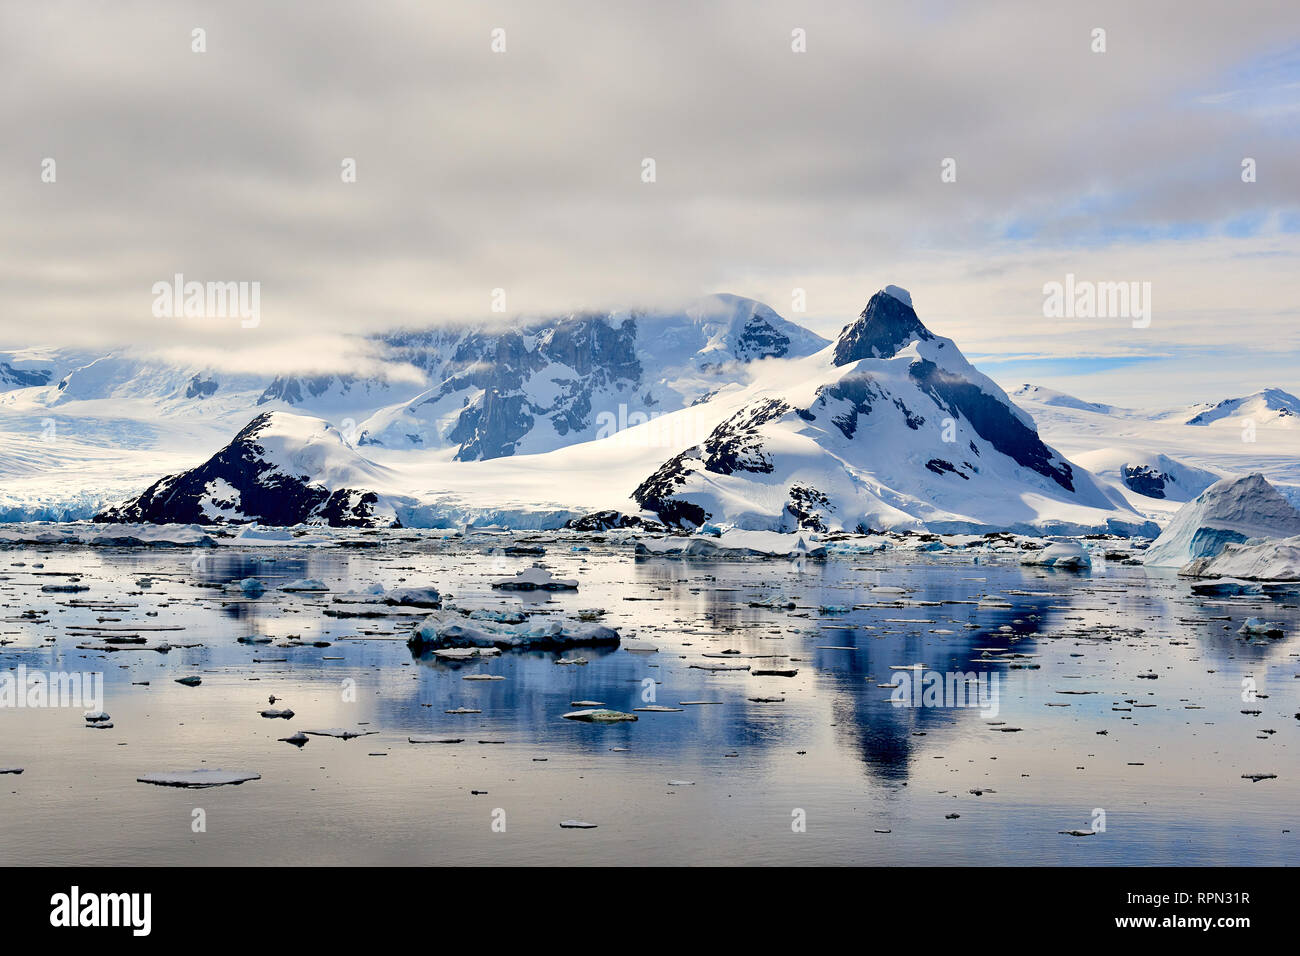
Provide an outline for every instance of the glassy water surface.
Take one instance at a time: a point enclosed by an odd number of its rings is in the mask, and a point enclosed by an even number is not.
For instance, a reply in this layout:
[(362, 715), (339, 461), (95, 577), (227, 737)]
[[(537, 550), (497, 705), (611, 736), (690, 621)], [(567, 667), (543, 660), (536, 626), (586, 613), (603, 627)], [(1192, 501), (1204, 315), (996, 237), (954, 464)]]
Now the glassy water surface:
[[(577, 539), (547, 540), (544, 561), (557, 575), (579, 578), (579, 591), (532, 595), (493, 591), (489, 583), (539, 559), (501, 556), (502, 539), (445, 540), (405, 534), (376, 549), (223, 546), (195, 563), (190, 551), (17, 547), (0, 551), (0, 671), (103, 672), (111, 729), (88, 729), (81, 708), (0, 708), (0, 767), (24, 767), (23, 775), (0, 775), (0, 862), (7, 864), (472, 864), (513, 863), (714, 864), (1287, 864), (1297, 861), (1297, 594), (1204, 599), (1173, 574), (1115, 565), (1088, 575), (1019, 567), (1013, 557), (902, 553), (836, 554), (824, 561), (638, 559), (629, 546)], [(535, 617), (598, 608), (623, 637), (656, 645), (658, 653), (581, 649), (560, 653), (506, 651), (496, 658), (455, 664), (411, 652), (405, 638), (427, 611), (384, 607), (377, 617), (337, 617), (332, 595), (371, 584), (438, 587), (456, 607), (529, 610)], [(996, 678), (996, 714), (970, 706), (894, 706), (890, 682), (915, 663), (929, 671)], [(202, 768), (255, 771), (262, 779), (203, 791), (138, 784), (141, 774)], [(585, 699), (627, 712), (651, 703), (680, 710), (638, 713), (638, 722), (595, 726), (561, 718)], [(172, 643), (171, 652), (78, 650), (110, 633)], [(301, 749), (278, 740), (298, 730), (358, 726), (374, 733), (349, 740), (314, 735)], [(793, 678), (692, 668), (726, 661), (798, 670)], [(1284, 638), (1244, 637), (1237, 630), (1251, 616), (1281, 624)], [(301, 577), (322, 579), (332, 593), (287, 593), (274, 588)], [(267, 593), (251, 599), (229, 585), (252, 575), (267, 583)], [(272, 696), (296, 714), (290, 721), (260, 717)], [(460, 744), (409, 744), (418, 733), (464, 739)], [(75, 579), (86, 592), (41, 591)], [(274, 644), (238, 643), (253, 633), (273, 636)], [(597, 824), (594, 829), (561, 829), (567, 819)]]

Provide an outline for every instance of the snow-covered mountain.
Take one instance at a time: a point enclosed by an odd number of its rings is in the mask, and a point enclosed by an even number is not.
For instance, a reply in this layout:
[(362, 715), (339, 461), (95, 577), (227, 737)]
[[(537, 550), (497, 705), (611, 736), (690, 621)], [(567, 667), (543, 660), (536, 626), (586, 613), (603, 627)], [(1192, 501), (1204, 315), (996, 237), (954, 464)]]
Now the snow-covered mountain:
[(226, 446), (197, 468), (160, 479), (138, 496), (96, 515), (97, 522), (170, 522), (202, 525), (251, 522), (280, 526), (316, 522), (337, 526), (382, 527), (398, 523), (394, 506), (371, 489), (391, 485), (392, 479), (382, 467), (357, 455), (333, 426), (323, 420), (280, 412), (266, 412), (254, 419)]
[(825, 347), (826, 340), (782, 318), (761, 302), (720, 294), (677, 314), (618, 313), (583, 315), (536, 323), (505, 331), (470, 330), (450, 343), (440, 336), (436, 347), (420, 348), (417, 337), (389, 338), (398, 356), (426, 368), (435, 384), (408, 400), (379, 410), (359, 425), (359, 443), (404, 448), (455, 448), (454, 458), (465, 461), (541, 452), (609, 435), (632, 424), (689, 406), (717, 390), (748, 380), (750, 364), (763, 359), (801, 357)]
[(691, 526), (723, 521), (751, 528), (970, 530), (996, 527), (1071, 530), (1086, 528), (1139, 529), (1146, 523), (1119, 495), (1111, 495), (1039, 438), (1033, 421), (993, 382), (969, 364), (952, 341), (935, 335), (921, 323), (906, 292), (891, 286), (873, 296), (857, 320), (845, 326), (834, 345), (787, 368), (780, 380), (764, 379), (746, 389), (741, 406), (702, 442), (667, 460), (633, 492), (637, 503), (667, 523)]
[[(1011, 398), (920, 322), (905, 291), (889, 286), (831, 343), (748, 298), (718, 294), (676, 311), (588, 313), (476, 329), (460, 325), (371, 335), (365, 351), (388, 361), (379, 373), (264, 375), (193, 366), (138, 350), (26, 349), (0, 352), (0, 520), (84, 518), (129, 507), (164, 520), (270, 520), (274, 510), (259, 502), (266, 470), (247, 455), (249, 440), (285, 440), (264, 463), (315, 488), (295, 495), (288, 517), (423, 524), (479, 520), (547, 528), (599, 510), (679, 521), (731, 521), (753, 527), (892, 527), (1152, 530), (1220, 477), (1260, 471), (1286, 496), (1300, 504), (1300, 431), (1290, 428), (1278, 390), (1265, 390), (1258, 408), (1244, 399), (1237, 412), (1272, 408), (1278, 415), (1249, 429), (1233, 427), (1231, 414), (1207, 428), (1187, 424), (1211, 406), (1147, 411), (1089, 402), (1043, 386), (1022, 385)], [(327, 478), (287, 467), (302, 446), (324, 446), (321, 423), (349, 465)], [(335, 492), (375, 495), (372, 502), (328, 501)]]
[(1300, 422), (1300, 399), (1279, 388), (1268, 388), (1248, 396), (1226, 399), (1215, 404), (1194, 406), (1192, 416), (1186, 421), (1188, 425), (1204, 426), (1228, 419), (1250, 418), (1257, 424), (1272, 423), (1290, 425)]

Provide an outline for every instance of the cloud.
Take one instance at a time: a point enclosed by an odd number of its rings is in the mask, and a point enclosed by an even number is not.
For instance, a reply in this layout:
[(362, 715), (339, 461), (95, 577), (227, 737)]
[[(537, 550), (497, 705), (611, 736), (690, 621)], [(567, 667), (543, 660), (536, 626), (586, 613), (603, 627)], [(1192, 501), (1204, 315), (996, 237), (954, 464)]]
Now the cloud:
[[(1277, 39), (1294, 34), (1294, 3), (1100, 3), (1076, 10), (1020, 3), (797, 4), (765, 0), (431, 4), (406, 2), (96, 4), (53, 1), (5, 7), (0, 32), (0, 79), (12, 93), (0, 108), (7, 213), (0, 222), (0, 342), (148, 346), (258, 366), (346, 367), (361, 335), (384, 327), (487, 319), (493, 290), (504, 288), (510, 313), (543, 314), (587, 308), (676, 303), (718, 289), (765, 298), (785, 313), (792, 287), (807, 289), (811, 326), (835, 329), (886, 281), (911, 286), (926, 317), (971, 350), (1162, 349), (1205, 338), (1230, 314), (1237, 335), (1294, 342), (1292, 263), (1244, 265), (1235, 250), (1297, 251), (1277, 213), (1300, 209), (1300, 153), (1271, 96), (1231, 95), (1295, 83), (1295, 57)], [(1074, 330), (1083, 344), (1033, 318), (1042, 284), (1065, 273), (1155, 280), (1162, 324), (1148, 340), (1122, 339), (1117, 329)], [(261, 282), (262, 324), (154, 319), (151, 285), (178, 272), (194, 280)], [(1259, 219), (1250, 236), (1225, 237), (1226, 224)], [(1240, 182), (1242, 157), (1258, 161), (1258, 182)], [(957, 182), (940, 182), (940, 162), (957, 160)], [(1091, 52), (1091, 31), (1106, 28), (1107, 52)], [(791, 52), (793, 28), (807, 31), (807, 53)], [(39, 179), (45, 157), (57, 161), (56, 183)], [(492, 29), (505, 29), (506, 53), (491, 52)], [(206, 53), (191, 52), (193, 29), (206, 30)], [(343, 159), (356, 159), (357, 182), (342, 182)], [(656, 160), (656, 182), (641, 182), (644, 158)]]

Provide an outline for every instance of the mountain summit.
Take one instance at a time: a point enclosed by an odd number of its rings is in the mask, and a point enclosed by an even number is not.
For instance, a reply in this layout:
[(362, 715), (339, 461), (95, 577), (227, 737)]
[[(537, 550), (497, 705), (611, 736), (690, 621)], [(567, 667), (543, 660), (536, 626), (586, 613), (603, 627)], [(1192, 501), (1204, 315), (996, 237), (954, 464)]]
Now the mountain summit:
[(844, 327), (835, 344), (834, 365), (841, 366), (867, 358), (891, 358), (903, 347), (917, 341), (927, 341), (934, 338), (933, 334), (922, 324), (912, 306), (910, 293), (896, 286), (891, 285), (873, 295), (857, 321)]
[(667, 523), (688, 526), (725, 522), (751, 528), (834, 530), (918, 528), (953, 531), (998, 528), (1070, 530), (1099, 527), (1154, 530), (1123, 501), (1115, 499), (1039, 438), (1033, 422), (996, 384), (972, 367), (951, 340), (935, 335), (921, 323), (905, 290), (891, 286), (873, 295), (857, 321), (846, 326), (835, 343), (818, 354), (789, 365), (781, 379), (764, 378), (732, 398), (738, 408), (701, 443), (666, 461), (635, 490), (633, 499)]

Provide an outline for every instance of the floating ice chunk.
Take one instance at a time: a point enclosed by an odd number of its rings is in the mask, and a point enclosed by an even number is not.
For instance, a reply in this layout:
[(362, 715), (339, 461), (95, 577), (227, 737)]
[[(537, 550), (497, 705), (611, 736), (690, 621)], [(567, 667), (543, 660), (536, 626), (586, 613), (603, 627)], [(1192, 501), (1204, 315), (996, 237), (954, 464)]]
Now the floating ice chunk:
[(651, 556), (701, 558), (791, 558), (795, 557), (820, 558), (826, 555), (826, 546), (810, 539), (809, 534), (729, 529), (716, 537), (704, 534), (687, 537), (674, 536), (637, 542), (635, 550), (636, 555)]
[(575, 579), (563, 579), (555, 578), (551, 571), (539, 565), (520, 571), (512, 578), (495, 581), (491, 585), (494, 589), (511, 590), (576, 590), (579, 582)]
[(1262, 581), (1300, 581), (1300, 535), (1253, 544), (1245, 543), (1228, 543), (1217, 556), (1196, 558), (1181, 568), (1178, 574), (1190, 577), (1223, 577)]
[(239, 785), (245, 782), (261, 779), (260, 774), (243, 771), (227, 771), (219, 769), (200, 769), (187, 772), (167, 772), (146, 774), (137, 778), (137, 782), (163, 786), (190, 788), (204, 788), (227, 785)]
[(266, 635), (255, 634), (251, 635), (240, 636), (237, 640), (238, 643), (249, 644), (269, 644), (273, 641), (273, 637)]
[(199, 686), (202, 682), (202, 678), (198, 676), (188, 676), (183, 678), (175, 679), (175, 682), (186, 686), (193, 687)]
[(494, 647), (487, 648), (477, 647), (457, 647), (438, 649), (433, 652), (434, 656), (447, 660), (465, 660), (482, 657), (494, 657), (500, 655), (500, 650)]
[(409, 587), (394, 589), (386, 593), (383, 597), (383, 603), (396, 606), (406, 606), (426, 608), (436, 608), (441, 606), (441, 596), (438, 590), (432, 587)]
[(331, 728), (311, 730), (304, 731), (305, 734), (316, 736), (327, 736), (345, 740), (373, 734), (377, 732), (360, 727), (353, 727), (351, 728)]
[(608, 709), (589, 709), (571, 712), (561, 715), (565, 719), (586, 722), (609, 723), (638, 721), (636, 715)]
[(328, 586), (318, 579), (305, 578), (292, 581), (280, 586), (279, 590), (287, 592), (324, 592), (329, 590)]
[(1056, 542), (1041, 550), (1024, 555), (1019, 562), (1023, 565), (1043, 566), (1063, 569), (1080, 570), (1091, 568), (1092, 563), (1090, 555), (1082, 546), (1074, 542)]
[(429, 735), (412, 735), (408, 737), (408, 742), (412, 744), (458, 744), (464, 742), (464, 738), (456, 738), (440, 737)]
[(1283, 626), (1277, 623), (1271, 623), (1257, 617), (1253, 617), (1246, 620), (1238, 631), (1242, 634), (1256, 634), (1279, 638), (1284, 635)]
[(516, 625), (486, 621), (475, 621), (450, 611), (440, 611), (426, 617), (408, 642), (413, 649), (457, 647), (494, 647), (504, 649), (528, 649), (541, 650), (588, 646), (618, 646), (620, 639), (617, 630), (603, 625), (562, 620), (526, 621)]
[(295, 715), (291, 709), (266, 709), (259, 712), (261, 717), (273, 719), (277, 718), (284, 719), (292, 719)]
[(655, 645), (646, 641), (634, 640), (628, 640), (622, 642), (623, 649), (629, 652), (636, 653), (657, 653), (660, 649)]
[(559, 827), (569, 829), (593, 829), (597, 827), (597, 824), (574, 820), (560, 821)]
[(695, 786), (694, 781), (682, 780), (671, 780), (667, 781), (667, 786)]
[(83, 716), (85, 721), (89, 723), (98, 723), (110, 720), (110, 715), (101, 710), (99, 711), (86, 711)]
[(20, 767), (0, 767), (0, 775), (10, 774), (15, 775), (20, 775), (24, 772), (24, 768)]
[(251, 597), (256, 597), (265, 592), (266, 588), (265, 583), (254, 577), (248, 577), (238, 581), (238, 587), (243, 593)]
[(670, 713), (683, 712), (682, 708), (677, 708), (661, 705), (649, 705), (633, 709), (637, 712)]

